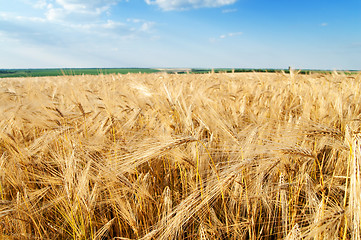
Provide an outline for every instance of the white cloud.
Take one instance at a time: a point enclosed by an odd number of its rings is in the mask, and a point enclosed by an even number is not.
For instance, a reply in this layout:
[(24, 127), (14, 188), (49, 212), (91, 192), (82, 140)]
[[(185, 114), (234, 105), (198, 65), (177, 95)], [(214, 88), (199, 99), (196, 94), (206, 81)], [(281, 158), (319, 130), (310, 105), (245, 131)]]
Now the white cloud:
[(128, 22), (138, 23), (144, 21), (142, 19), (130, 18), (128, 18), (127, 21)]
[(45, 16), (50, 21), (63, 21), (68, 18), (73, 19), (84, 19), (87, 21), (91, 18), (98, 17), (104, 13), (108, 13), (112, 6), (116, 5), (116, 4), (122, 0), (38, 0), (33, 7), (39, 9), (46, 9)]
[(150, 31), (155, 24), (154, 22), (144, 22), (141, 27), (140, 30), (144, 32), (146, 32)]
[(219, 41), (217, 40), (222, 40), (228, 38), (239, 36), (243, 34), (242, 32), (230, 32), (232, 33), (223, 34), (219, 36), (216, 38), (213, 37), (208, 40), (213, 43)]
[(35, 8), (40, 9), (44, 9), (48, 4), (46, 0), (39, 0), (32, 6)]
[(65, 0), (56, 0), (57, 3), (65, 10), (69, 12), (83, 12), (87, 10), (87, 6), (83, 3), (78, 3)]
[(239, 10), (237, 9), (233, 8), (235, 9), (226, 9), (222, 10), (222, 14), (223, 13), (227, 14), (225, 13), (231, 13), (236, 12)]
[(83, 31), (87, 33), (98, 33), (101, 31), (106, 31), (111, 30), (111, 31), (124, 28), (124, 29), (127, 27), (126, 24), (125, 24), (121, 22), (118, 22), (111, 20), (106, 21), (108, 22), (98, 23), (72, 24), (69, 25), (69, 27), (75, 30), (79, 31)]
[(324, 22), (320, 24), (321, 27), (325, 27), (328, 26), (328, 23)]
[(232, 33), (228, 33), (228, 37), (232, 37), (241, 35), (244, 33), (240, 32), (234, 32)]
[[(0, 34), (14, 41), (18, 41), (27, 46), (52, 46), (62, 48), (74, 46), (85, 46), (93, 43), (104, 42), (110, 45), (119, 44), (130, 39), (152, 39), (153, 37), (155, 22), (142, 19), (127, 19), (123, 21), (117, 19), (113, 19), (104, 12), (110, 9), (117, 0), (41, 0), (36, 2), (36, 12), (42, 12), (43, 16), (39, 15), (35, 17), (22, 16), (15, 13), (3, 12), (0, 11)], [(94, 50), (90, 46), (88, 49)]]
[(69, 31), (75, 31), (79, 34), (96, 34), (100, 36), (114, 38), (126, 39), (133, 38), (144, 33), (150, 33), (155, 24), (154, 22), (140, 19), (127, 19), (126, 22), (115, 21), (110, 19), (110, 11), (113, 6), (122, 0), (47, 0), (48, 4), (45, 10), (46, 19), (52, 24), (56, 24), (63, 27)]
[(109, 9), (112, 5), (116, 4), (120, 0), (56, 0), (56, 3), (62, 7), (64, 9), (69, 12), (88, 13), (101, 13)]
[(80, 38), (83, 41), (111, 41), (144, 38), (149, 39), (153, 38), (155, 22), (143, 19), (130, 18), (123, 21), (112, 19), (109, 13), (114, 6), (120, 2), (127, 2), (127, 0), (20, 0), (37, 10), (33, 13), (43, 12), (41, 17), (38, 13), (36, 17), (22, 16), (16, 13), (0, 12), (0, 32), (14, 39), (18, 39), (24, 43), (50, 45), (54, 44), (61, 46), (61, 44), (68, 45), (78, 42)]
[(4, 21), (15, 22), (13, 21), (21, 22), (19, 21), (27, 22), (31, 22), (36, 23), (36, 22), (40, 23), (41, 22), (45, 22), (45, 18), (35, 17), (19, 16), (11, 13), (1, 12), (0, 13), (0, 21)]
[(9, 21), (7, 20), (11, 19), (11, 14), (4, 12), (0, 12), (0, 17), (2, 20)]
[(139, 30), (143, 32), (151, 32), (153, 28), (156, 24), (155, 22), (151, 21), (149, 21), (141, 19), (132, 18), (128, 18), (127, 21), (128, 22), (134, 24), (140, 24), (140, 26)]
[(183, 10), (193, 8), (214, 7), (219, 7), (227, 5), (233, 4), (238, 0), (145, 0), (145, 2), (149, 5), (157, 5), (162, 9), (166, 11), (177, 10)]
[(148, 46), (158, 40), (155, 22), (145, 18), (130, 18), (110, 15), (117, 2), (126, 3), (126, 0), (20, 0), (28, 10), (26, 13), (20, 12), (7, 12), (0, 10), (0, 57), (0, 63), (2, 68), (37, 67), (89, 67), (140, 66), (151, 59), (138, 58), (143, 55), (143, 48), (138, 46)]
[(45, 15), (47, 19), (47, 20), (51, 21), (55, 21), (61, 19), (65, 16), (65, 13), (63, 9), (59, 8), (54, 8), (52, 4), (50, 4), (49, 3), (47, 13), (46, 11)]

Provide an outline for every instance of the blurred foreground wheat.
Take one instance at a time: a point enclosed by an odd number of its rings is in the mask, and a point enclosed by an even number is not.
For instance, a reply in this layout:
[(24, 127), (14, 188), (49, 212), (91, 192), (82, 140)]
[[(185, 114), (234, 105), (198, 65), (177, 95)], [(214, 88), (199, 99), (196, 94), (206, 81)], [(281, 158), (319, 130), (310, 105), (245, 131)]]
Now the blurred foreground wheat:
[(249, 74), (212, 74), (196, 75), (138, 74), (9, 79), (1, 79), (0, 87), (0, 238), (13, 239), (285, 239), (360, 239), (361, 209), (361, 141), (359, 137), (361, 129), (361, 75), (349, 76), (335, 73), (326, 75), (269, 74), (253, 73)]

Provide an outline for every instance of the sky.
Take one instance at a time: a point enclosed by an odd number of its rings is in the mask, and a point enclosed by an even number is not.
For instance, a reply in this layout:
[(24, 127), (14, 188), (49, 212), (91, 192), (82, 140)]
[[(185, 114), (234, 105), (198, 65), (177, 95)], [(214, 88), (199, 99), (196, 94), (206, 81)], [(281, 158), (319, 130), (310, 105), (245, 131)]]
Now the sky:
[(361, 0), (201, 0), (0, 0), (0, 69), (23, 68), (96, 68), (128, 67), (151, 68), (286, 68), (290, 67), (302, 69), (361, 70)]

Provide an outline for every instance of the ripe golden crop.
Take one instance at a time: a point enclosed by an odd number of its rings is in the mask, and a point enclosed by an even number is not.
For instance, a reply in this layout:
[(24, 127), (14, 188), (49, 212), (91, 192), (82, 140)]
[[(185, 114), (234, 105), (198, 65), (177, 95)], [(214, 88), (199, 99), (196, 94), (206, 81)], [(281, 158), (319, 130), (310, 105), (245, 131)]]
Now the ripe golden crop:
[(241, 239), (299, 239), (308, 238), (331, 239), (359, 239), (361, 218), (360, 134), (361, 98), (361, 75), (327, 74), (314, 74), (302, 75), (292, 74), (243, 73), (215, 74), (141, 74), (2, 79), (0, 85), (0, 238), (17, 239)]

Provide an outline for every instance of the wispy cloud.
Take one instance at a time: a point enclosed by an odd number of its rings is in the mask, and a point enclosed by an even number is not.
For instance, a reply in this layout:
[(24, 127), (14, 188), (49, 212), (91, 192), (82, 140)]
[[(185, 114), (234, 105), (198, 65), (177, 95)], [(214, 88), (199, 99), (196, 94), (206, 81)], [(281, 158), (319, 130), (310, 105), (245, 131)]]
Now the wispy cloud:
[(238, 0), (145, 0), (146, 3), (150, 5), (156, 5), (163, 10), (167, 11), (178, 10), (185, 10), (195, 8), (219, 7), (233, 4)]
[(329, 25), (328, 24), (327, 22), (324, 22), (320, 24), (321, 27), (325, 27)]
[(36, 9), (44, 10), (45, 12), (44, 14), (48, 20), (53, 21), (63, 21), (64, 19), (75, 18), (74, 16), (77, 16), (77, 19), (85, 18), (87, 21), (91, 18), (97, 17), (103, 14), (108, 12), (111, 8), (113, 6), (122, 1), (120, 0), (39, 0), (35, 1), (27, 0), (22, 0), (30, 6)]
[(91, 18), (98, 17), (110, 8), (108, 6), (91, 8), (87, 5), (79, 4), (63, 4), (65, 3), (59, 4), (58, 2), (58, 5), (49, 4), (47, 7), (46, 15), (48, 19), (53, 21), (69, 19), (83, 19), (87, 21), (89, 21)]
[(141, 31), (146, 32), (152, 32), (153, 29), (156, 24), (154, 21), (149, 21), (142, 19), (132, 18), (128, 18), (127, 21), (128, 22), (135, 24), (136, 24), (141, 27), (137, 28)]
[(9, 39), (11, 39), (16, 42), (19, 42), (23, 44), (39, 44), (43, 45), (48, 43), (51, 44), (57, 44), (62, 37), (54, 37), (53, 32), (54, 30), (57, 31), (57, 26), (48, 26), (46, 18), (18, 16), (18, 15), (7, 13), (0, 13), (0, 32)]
[(112, 6), (121, 1), (119, 0), (55, 0), (56, 4), (58, 5), (65, 10), (69, 12), (86, 13), (96, 14), (100, 14), (106, 11)]
[[(46, 0), (39, 0), (35, 2), (35, 4), (34, 2), (32, 6), (37, 9), (41, 9), (45, 8), (48, 4)], [(29, 3), (30, 5), (30, 2)]]
[(229, 33), (220, 35), (217, 37), (210, 38), (210, 42), (216, 42), (220, 40), (222, 40), (228, 38), (239, 36), (243, 34), (243, 32), (233, 32)]
[(47, 21), (43, 18), (39, 17), (35, 17), (19, 16), (12, 13), (2, 12), (0, 12), (0, 21), (16, 21), (33, 22), (45, 22)]
[[(136, 66), (136, 59), (131, 59), (133, 53), (140, 49), (137, 45), (156, 39), (156, 22), (143, 19), (121, 19), (121, 17), (115, 17), (107, 13), (112, 11), (112, 1), (103, 1), (104, 6), (99, 1), (83, 2), (84, 6), (80, 1), (53, 2), (45, 1), (37, 1), (35, 5), (31, 5), (34, 9), (29, 7), (29, 11), (25, 14), (13, 12), (0, 12), (0, 58), (0, 68), (35, 67), (80, 67), (123, 66)], [(98, 10), (90, 8), (94, 5)]]
[(238, 9), (234, 8), (232, 9), (224, 9), (223, 8), (222, 13), (226, 14), (229, 13), (233, 13), (238, 11)]
[[(31, 4), (30, 0), (23, 0), (38, 11), (42, 11), (42, 17), (35, 17), (19, 16), (14, 13), (0, 12), (0, 33), (19, 41), (30, 44), (37, 44), (62, 45), (73, 44), (81, 40), (91, 39), (106, 42), (112, 39), (125, 39), (136, 38), (141, 35), (145, 36), (151, 34), (156, 24), (154, 21), (149, 21), (142, 19), (123, 20), (124, 22), (117, 20), (111, 20), (111, 15), (107, 12), (117, 3), (121, 0), (37, 0), (35, 4)], [(153, 36), (148, 36), (149, 40)]]
[(234, 32), (232, 33), (228, 33), (228, 37), (232, 37), (241, 35), (244, 33), (240, 32)]

